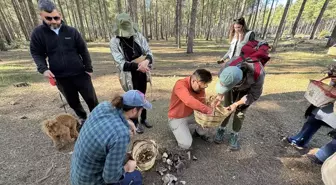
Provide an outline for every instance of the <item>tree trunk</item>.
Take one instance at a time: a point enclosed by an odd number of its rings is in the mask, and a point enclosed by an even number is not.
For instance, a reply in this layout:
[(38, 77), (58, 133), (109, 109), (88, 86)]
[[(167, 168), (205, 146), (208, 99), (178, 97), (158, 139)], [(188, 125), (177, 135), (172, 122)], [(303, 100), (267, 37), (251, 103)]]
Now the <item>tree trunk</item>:
[(254, 20), (252, 26), (252, 28), (250, 29), (254, 30), (256, 22), (257, 22), (259, 8), (260, 2), (260, 0), (258, 0), (257, 5), (257, 7)]
[(193, 0), (192, 3), (191, 17), (189, 29), (190, 29), (188, 35), (187, 54), (188, 53), (193, 53), (193, 42), (195, 34), (195, 28), (196, 20), (197, 10), (198, 0)]
[(158, 0), (156, 0), (155, 11), (155, 22), (156, 20), (155, 25), (156, 39), (157, 40), (159, 40), (159, 36), (158, 29), (159, 31), (158, 26)]
[(212, 21), (213, 17), (212, 19), (212, 14), (214, 6), (214, 1), (211, 1), (211, 9), (208, 15), (208, 29), (206, 37), (207, 42), (208, 41), (210, 37), (210, 33), (212, 25)]
[(18, 0), (18, 6), (22, 16), (23, 21), (24, 19), (24, 24), (25, 24), (28, 35), (29, 36), (30, 36), (33, 29), (33, 24), (35, 23), (33, 23), (28, 10), (28, 7), (25, 2), (27, 1), (24, 0)]
[(179, 18), (179, 14), (178, 16), (179, 12), (179, 1), (181, 0), (176, 0), (175, 15), (175, 41), (177, 45), (178, 43), (178, 25), (179, 23), (178, 24)]
[(178, 12), (177, 17), (177, 47), (180, 48), (181, 48), (181, 29), (182, 17), (181, 19), (182, 15), (182, 0), (177, 0), (177, 5), (178, 9), (177, 7)]
[(263, 33), (263, 34), (262, 38), (265, 39), (267, 35), (267, 31), (269, 23), (273, 8), (274, 2), (276, 0), (272, 0), (271, 8), (270, 9), (266, 23)]
[(82, 35), (85, 40), (86, 37), (85, 33), (84, 24), (82, 18), (83, 18), (80, 6), (79, 0), (75, 0), (75, 2), (76, 4), (79, 17), (80, 26), (80, 30)]
[(101, 1), (98, 1), (99, 10), (100, 18), (97, 19), (100, 19), (102, 22), (102, 26), (101, 24), (103, 33), (103, 39), (104, 37), (105, 41), (108, 41), (108, 35), (106, 29), (107, 28), (106, 25), (106, 20), (104, 20), (104, 14), (102, 10), (102, 6), (104, 5), (101, 5)]
[(143, 9), (144, 13), (143, 18), (144, 34), (145, 38), (148, 39), (148, 36), (147, 23), (146, 8), (146, 0), (143, 0)]
[(201, 25), (200, 23), (201, 27), (201, 29), (204, 25), (204, 5), (205, 7), (204, 2), (206, 0), (202, 0), (201, 6), (202, 4), (201, 18)]
[(8, 30), (4, 22), (4, 20), (2, 17), (0, 20), (0, 28), (8, 45), (10, 45), (12, 41), (13, 40), (11, 35)]
[(153, 8), (152, 7), (152, 2), (150, 1), (149, 16), (149, 20), (150, 32), (149, 36), (150, 34), (150, 38), (152, 41), (153, 37), (153, 30), (152, 17), (153, 19), (152, 12)]
[(69, 19), (70, 25), (75, 26), (73, 21), (73, 17), (69, 8), (68, 3), (69, 2), (65, 1), (65, 5), (66, 5), (67, 12)]
[(314, 39), (315, 33), (318, 26), (327, 7), (330, 0), (325, 0), (325, 1), (319, 15), (316, 20), (312, 31), (309, 39)]
[(138, 13), (137, 10), (138, 10), (137, 6), (138, 8), (137, 3), (139, 1), (135, 0), (133, 4), (133, 9), (134, 13), (133, 11), (134, 15), (134, 21), (137, 25), (138, 23)]
[[(110, 20), (108, 16), (108, 6), (106, 0), (103, 0), (104, 14), (105, 18), (105, 22), (107, 30), (107, 33), (109, 36), (110, 39), (112, 36), (110, 31), (112, 30), (111, 25), (113, 24), (110, 24)], [(108, 38), (107, 40), (109, 40)]]
[(327, 47), (330, 47), (336, 44), (336, 25), (335, 25), (330, 38), (329, 39), (327, 45)]
[[(163, 28), (164, 24), (165, 20), (164, 22), (164, 17), (163, 10), (160, 14), (160, 29), (161, 37), (162, 41), (164, 39)], [(166, 29), (169, 29), (166, 27), (165, 25)]]
[(243, 17), (245, 12), (247, 1), (248, 0), (244, 0), (243, 2), (243, 6), (240, 13), (239, 17)]
[(117, 10), (119, 14), (122, 13), (122, 9), (121, 0), (116, 0), (117, 6)]
[(94, 19), (92, 11), (92, 2), (91, 1), (93, 0), (89, 0), (89, 12), (90, 16), (91, 28), (93, 30), (95, 37), (95, 39), (98, 39), (98, 36), (96, 28), (94, 25), (93, 20), (94, 22)]
[(263, 16), (261, 25), (261, 29), (260, 32), (264, 31), (263, 30), (265, 19), (266, 11), (269, 0), (266, 0), (266, 2), (264, 8)]
[[(74, 9), (72, 8), (71, 10), (70, 8), (74, 22), (74, 27), (79, 28), (80, 27), (79, 24), (78, 17), (76, 13), (76, 8)], [(70, 5), (71, 7), (75, 7), (75, 3), (74, 5), (73, 1), (70, 1)]]
[(305, 7), (305, 5), (307, 1), (308, 0), (303, 0), (303, 1), (300, 8), (298, 15), (295, 20), (294, 24), (291, 31), (291, 36), (293, 39), (296, 33), (296, 30), (301, 17)]
[[(1, 3), (0, 5), (0, 19), (2, 19), (5, 26), (6, 26), (9, 36), (9, 39), (10, 37), (12, 41), (13, 40), (15, 39), (15, 34), (11, 25), (7, 20), (7, 18), (4, 12), (1, 7)], [(5, 33), (4, 34), (5, 36)]]
[(22, 16), (20, 12), (20, 8), (18, 6), (18, 2), (17, 4), (16, 0), (11, 0), (12, 3), (15, 11), (16, 13), (17, 18), (18, 18), (21, 29), (27, 41), (31, 40), (30, 39), (29, 34), (26, 28), (26, 24), (25, 26), (24, 21), (22, 18)]
[[(87, 16), (86, 9), (87, 5), (86, 7), (84, 0), (82, 0), (83, 9), (84, 13), (85, 23), (86, 24), (89, 37), (89, 40), (92, 41), (93, 41), (91, 33), (89, 24)], [(93, 28), (94, 27), (90, 28), (93, 29)]]
[(220, 36), (221, 30), (221, 26), (223, 23), (222, 24), (223, 20), (223, 12), (224, 0), (221, 0), (220, 9), (219, 21), (218, 22), (216, 36), (216, 43), (217, 41), (217, 40)]
[(30, 14), (32, 18), (34, 25), (34, 27), (37, 27), (39, 24), (39, 20), (37, 14), (35, 10), (35, 7), (32, 1), (33, 0), (27, 0), (29, 8)]
[(276, 50), (276, 49), (278, 42), (281, 37), (282, 30), (285, 20), (285, 19), (287, 15), (288, 11), (291, 1), (292, 0), (287, 0), (287, 2), (282, 16), (279, 27), (278, 27), (276, 35), (274, 40), (272, 50), (270, 51), (275, 52)]

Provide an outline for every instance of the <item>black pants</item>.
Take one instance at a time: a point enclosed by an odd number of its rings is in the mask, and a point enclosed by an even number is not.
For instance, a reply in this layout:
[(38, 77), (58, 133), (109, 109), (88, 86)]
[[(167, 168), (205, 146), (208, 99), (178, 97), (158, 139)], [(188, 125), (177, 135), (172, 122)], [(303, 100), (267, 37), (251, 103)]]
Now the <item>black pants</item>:
[[(133, 88), (134, 90), (138, 90), (143, 93), (146, 94), (147, 86), (147, 77), (145, 73), (140, 72), (136, 71), (138, 72), (132, 72), (132, 78)], [(147, 118), (147, 113), (145, 109), (144, 109), (141, 114), (140, 119), (141, 117), (141, 121), (145, 121)], [(138, 123), (138, 119), (132, 119), (132, 120), (136, 126)]]
[(56, 78), (57, 84), (57, 86), (60, 91), (66, 99), (69, 105), (75, 112), (78, 117), (82, 119), (86, 119), (87, 115), (80, 102), (79, 96), (79, 92), (87, 104), (89, 108), (90, 111), (92, 111), (98, 103), (98, 100), (92, 83), (91, 78), (87, 73), (84, 73), (79, 75), (68, 77), (60, 78)]

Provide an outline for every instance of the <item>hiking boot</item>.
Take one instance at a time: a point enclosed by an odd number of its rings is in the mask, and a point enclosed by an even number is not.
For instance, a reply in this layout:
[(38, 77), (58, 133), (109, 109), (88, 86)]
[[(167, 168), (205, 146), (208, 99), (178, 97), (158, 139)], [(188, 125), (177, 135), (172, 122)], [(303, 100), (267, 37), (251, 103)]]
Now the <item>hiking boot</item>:
[(235, 151), (240, 149), (239, 141), (237, 140), (239, 140), (238, 137), (238, 133), (231, 133), (229, 142), (229, 146), (230, 144), (229, 148), (231, 151)]
[(144, 129), (142, 125), (143, 124), (137, 124), (136, 128), (136, 132), (139, 134), (143, 134), (144, 133)]
[(141, 124), (145, 125), (144, 126), (148, 128), (152, 128), (153, 126), (150, 124), (145, 120), (146, 121), (141, 121)]
[(224, 138), (225, 134), (225, 128), (223, 128), (219, 127), (217, 130), (217, 131), (214, 141), (215, 143), (219, 144), (223, 143)]

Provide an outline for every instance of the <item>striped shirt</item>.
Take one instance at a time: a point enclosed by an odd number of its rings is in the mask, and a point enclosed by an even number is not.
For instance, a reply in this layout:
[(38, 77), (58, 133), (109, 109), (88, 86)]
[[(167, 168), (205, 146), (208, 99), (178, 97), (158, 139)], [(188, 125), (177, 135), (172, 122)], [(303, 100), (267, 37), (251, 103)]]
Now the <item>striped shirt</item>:
[(71, 169), (70, 176), (72, 185), (95, 185), (111, 183), (116, 183), (123, 177), (124, 171), (123, 165), (128, 146), (130, 142), (129, 127), (128, 123), (123, 114), (122, 110), (118, 110), (113, 107), (111, 103), (106, 101), (101, 103), (93, 110), (83, 126), (77, 139), (71, 161)]

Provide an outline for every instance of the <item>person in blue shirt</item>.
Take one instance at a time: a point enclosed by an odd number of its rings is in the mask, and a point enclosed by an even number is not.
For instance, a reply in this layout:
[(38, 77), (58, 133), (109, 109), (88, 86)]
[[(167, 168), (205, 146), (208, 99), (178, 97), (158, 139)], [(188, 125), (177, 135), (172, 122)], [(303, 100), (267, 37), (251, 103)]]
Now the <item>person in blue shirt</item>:
[(129, 184), (131, 181), (133, 185), (142, 184), (142, 178), (140, 172), (135, 170), (136, 166), (136, 162), (133, 160), (128, 160), (125, 165), (125, 161), (128, 147), (131, 137), (135, 132), (135, 127), (133, 122), (129, 121), (131, 118), (135, 118), (139, 116), (143, 109), (151, 109), (152, 105), (146, 100), (144, 94), (137, 90), (129, 90), (121, 96), (114, 97), (111, 102), (106, 101), (101, 103), (93, 110), (83, 126), (75, 145), (74, 151), (72, 155), (70, 177), (72, 185), (82, 185)]

